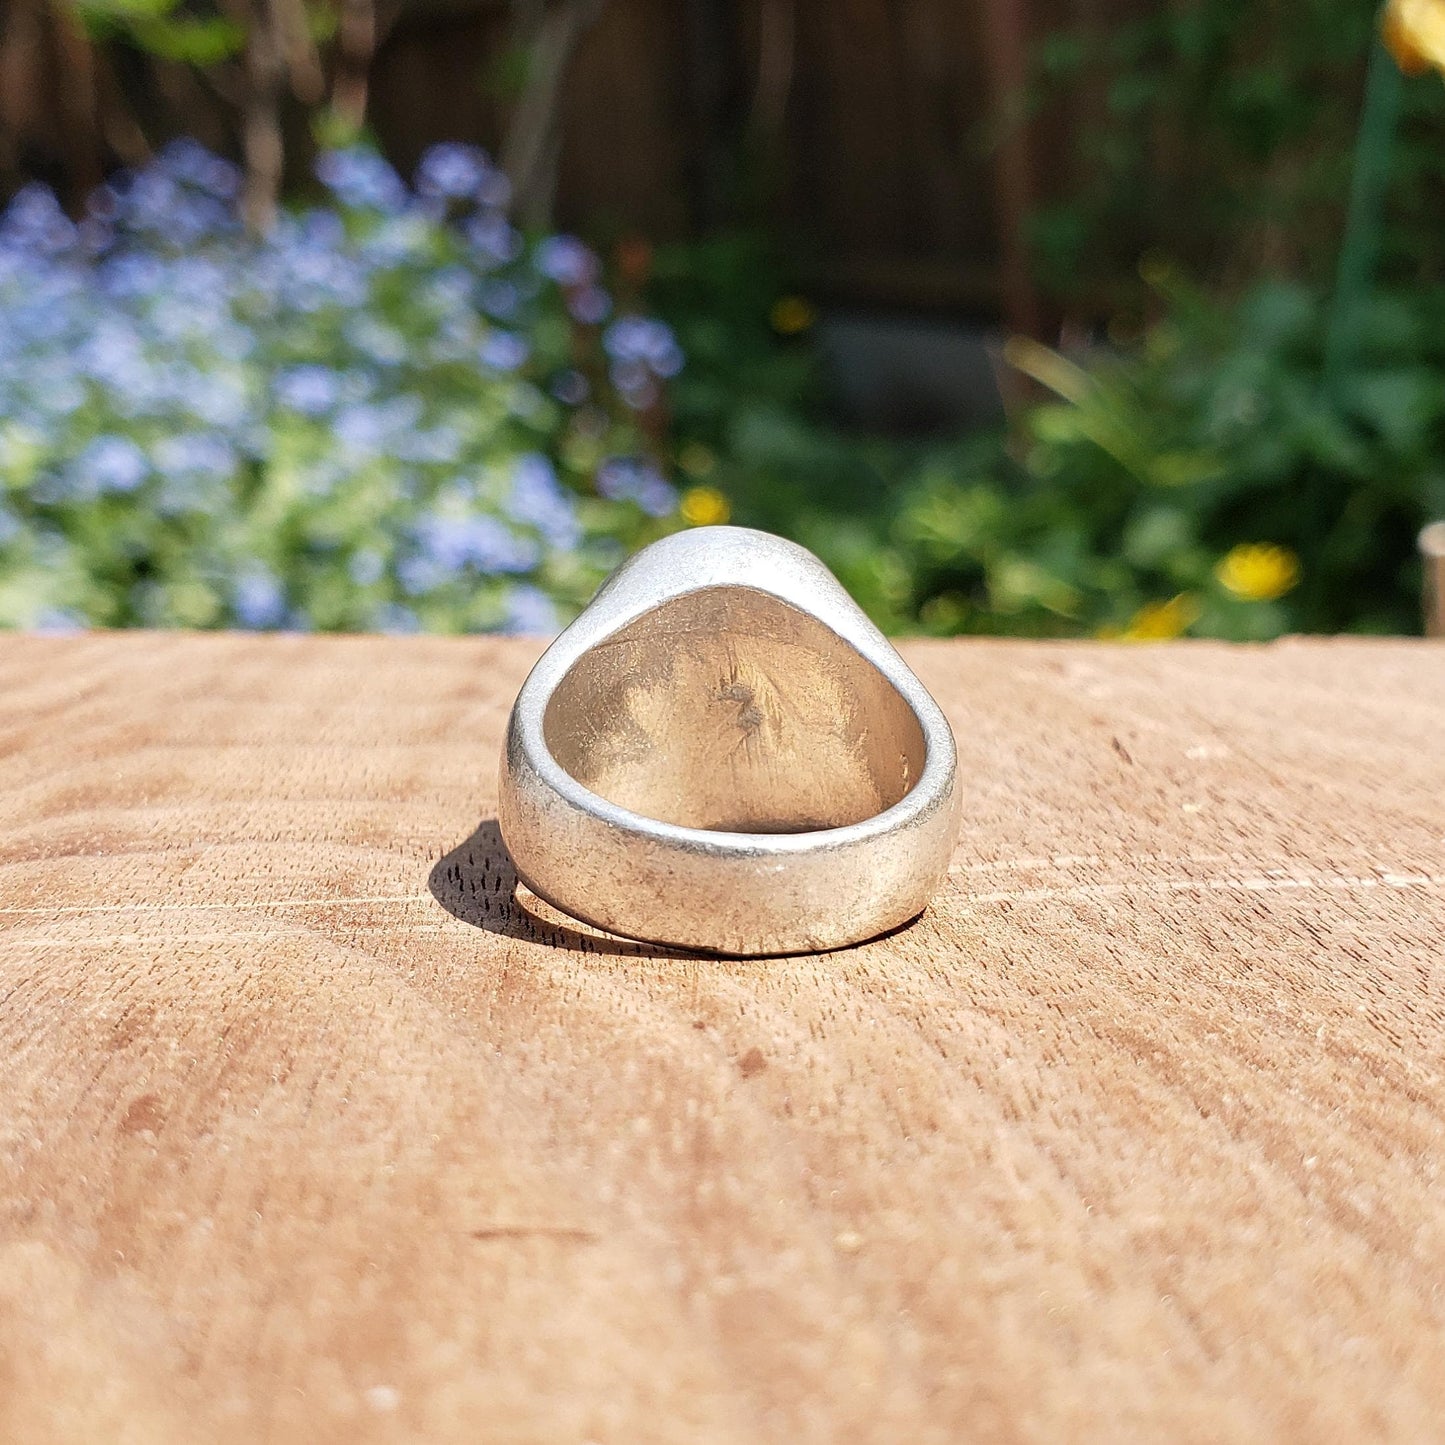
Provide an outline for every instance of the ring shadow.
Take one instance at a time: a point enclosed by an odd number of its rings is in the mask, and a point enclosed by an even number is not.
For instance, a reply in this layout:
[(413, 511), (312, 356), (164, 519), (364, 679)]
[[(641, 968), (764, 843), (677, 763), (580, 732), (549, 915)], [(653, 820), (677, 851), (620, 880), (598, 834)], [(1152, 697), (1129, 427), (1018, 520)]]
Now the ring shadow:
[[(528, 900), (537, 898), (520, 881), (495, 817), (483, 820), (473, 833), (434, 864), (428, 876), (428, 889), (443, 909), (463, 923), (506, 937), (589, 954), (678, 961), (702, 960), (756, 963), (819, 953), (814, 950), (743, 959), (724, 953), (681, 946), (661, 947), (594, 930), (589, 925), (570, 923), (545, 900), (536, 899), (537, 907), (529, 906), (518, 891), (524, 889)], [(880, 942), (915, 926), (916, 917), (863, 942)]]
[(528, 906), (519, 895), (519, 879), (495, 818), (484, 819), (470, 836), (434, 863), (428, 878), (428, 889), (443, 909), (463, 923), (510, 938), (592, 954), (663, 959), (696, 957), (687, 949), (665, 949), (568, 924), (548, 917)]

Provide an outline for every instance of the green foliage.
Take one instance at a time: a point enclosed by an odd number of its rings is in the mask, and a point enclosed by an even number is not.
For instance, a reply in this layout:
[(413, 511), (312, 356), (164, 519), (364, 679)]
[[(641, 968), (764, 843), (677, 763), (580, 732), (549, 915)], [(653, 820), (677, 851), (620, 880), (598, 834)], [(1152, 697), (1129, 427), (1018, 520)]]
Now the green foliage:
[[(1420, 588), (1413, 541), (1422, 523), (1445, 512), (1445, 290), (1379, 296), (1360, 319), (1359, 349), (1336, 394), (1321, 382), (1322, 305), (1308, 289), (1289, 283), (1260, 284), (1235, 306), (1222, 309), (1174, 278), (1158, 276), (1167, 291), (1168, 313), (1135, 350), (1075, 368), (1039, 348), (1014, 350), (1020, 364), (1059, 395), (1027, 412), (1016, 448), (933, 457), (909, 486), (892, 525), (892, 541), (913, 580), (916, 614), (927, 630), (1066, 634), (1205, 635), (1251, 640), (1291, 631), (1418, 631)], [(1240, 545), (1267, 544), (1278, 551), (1263, 560)], [(1288, 575), (1290, 558), (1298, 559), (1298, 584)]]
[(213, 66), (239, 53), (245, 45), (245, 30), (240, 24), (220, 13), (198, 13), (183, 0), (74, 0), (75, 8), (87, 30), (99, 41), (119, 36), (162, 59), (204, 67)]
[(1126, 349), (1096, 349), (1071, 362), (1040, 347), (1014, 346), (1009, 353), (1041, 386), (1011, 432), (931, 444), (849, 434), (826, 420), (813, 352), (804, 337), (782, 340), (767, 321), (786, 280), (758, 242), (732, 240), (663, 254), (650, 300), (674, 326), (690, 357), (672, 395), (677, 471), (727, 494), (736, 521), (784, 533), (818, 552), (885, 630), (1054, 636), (1206, 636), (1261, 640), (1291, 631), (1413, 632), (1419, 627), (1419, 577), (1413, 541), (1421, 524), (1445, 513), (1445, 287), (1379, 295), (1357, 317), (1358, 346), (1338, 387), (1327, 391), (1323, 378), (1325, 296), (1299, 283), (1261, 282), (1233, 304), (1221, 304), (1158, 262), (1146, 268), (1162, 318)]
[(786, 270), (765, 239), (735, 234), (659, 252), (647, 303), (672, 325), (689, 362), (670, 390), (675, 471), (694, 484), (720, 489), (730, 500), (733, 521), (790, 536), (823, 557), (871, 616), (893, 623), (906, 619), (910, 587), (882, 540), (898, 480), (906, 473), (912, 450), (891, 441), (854, 437), (827, 419), (825, 389), (807, 328), (787, 337), (779, 335), (769, 319), (789, 290)]
[[(1376, 7), (1373, 3), (1339, 4), (1337, 0), (1294, 0), (1241, 6), (1230, 0), (1192, 0), (1186, 4), (1155, 7), (1135, 21), (1091, 33), (1078, 28), (1052, 36), (1035, 56), (1041, 123), (1065, 136), (1068, 189), (1034, 218), (1034, 252), (1043, 282), (1060, 298), (1092, 310), (1136, 307), (1142, 300), (1132, 280), (1136, 258), (1152, 250), (1170, 256), (1199, 275), (1238, 284), (1268, 271), (1324, 285), (1333, 273), (1350, 174), (1350, 161)], [(1386, 270), (1398, 276), (1445, 279), (1445, 198), (1439, 185), (1439, 157), (1445, 142), (1445, 91), (1431, 75), (1405, 84), (1405, 118), (1393, 141)]]

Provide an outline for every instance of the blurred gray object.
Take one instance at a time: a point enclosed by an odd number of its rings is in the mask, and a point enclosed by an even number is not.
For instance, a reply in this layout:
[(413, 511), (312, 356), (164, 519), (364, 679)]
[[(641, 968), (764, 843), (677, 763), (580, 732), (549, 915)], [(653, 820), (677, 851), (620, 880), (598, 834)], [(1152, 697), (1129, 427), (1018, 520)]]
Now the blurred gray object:
[(999, 345), (997, 334), (967, 323), (932, 320), (901, 314), (845, 311), (825, 313), (815, 332), (838, 407), (846, 420), (869, 428), (913, 432), (985, 425), (999, 421), (1003, 414), (994, 359)]

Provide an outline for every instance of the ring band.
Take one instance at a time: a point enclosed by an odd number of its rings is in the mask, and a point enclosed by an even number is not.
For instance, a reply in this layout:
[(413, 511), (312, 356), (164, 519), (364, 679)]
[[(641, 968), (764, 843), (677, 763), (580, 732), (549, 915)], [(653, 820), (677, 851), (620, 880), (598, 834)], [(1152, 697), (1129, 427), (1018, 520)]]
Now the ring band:
[(573, 917), (626, 937), (732, 955), (763, 955), (828, 950), (875, 937), (921, 914), (947, 872), (957, 827), (956, 747), (946, 719), (923, 685), (820, 561), (800, 546), (765, 533), (734, 527), (702, 527), (664, 537), (623, 565), (534, 667), (512, 708), (501, 767), (499, 825), (520, 879), (538, 895)]

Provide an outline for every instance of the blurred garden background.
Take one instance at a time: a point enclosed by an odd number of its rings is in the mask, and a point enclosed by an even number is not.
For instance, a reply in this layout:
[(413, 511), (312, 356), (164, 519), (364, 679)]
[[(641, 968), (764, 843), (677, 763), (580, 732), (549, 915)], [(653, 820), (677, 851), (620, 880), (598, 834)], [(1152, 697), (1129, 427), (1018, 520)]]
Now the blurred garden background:
[(554, 632), (628, 551), (671, 529), (730, 520), (789, 535), (817, 552), (890, 632), (1265, 639), (1289, 631), (1417, 632), (1421, 626), (1420, 528), (1445, 516), (1445, 38), (1445, 0), (1259, 0), (376, 0), (0, 0), (0, 626), (64, 629), (129, 626)]

